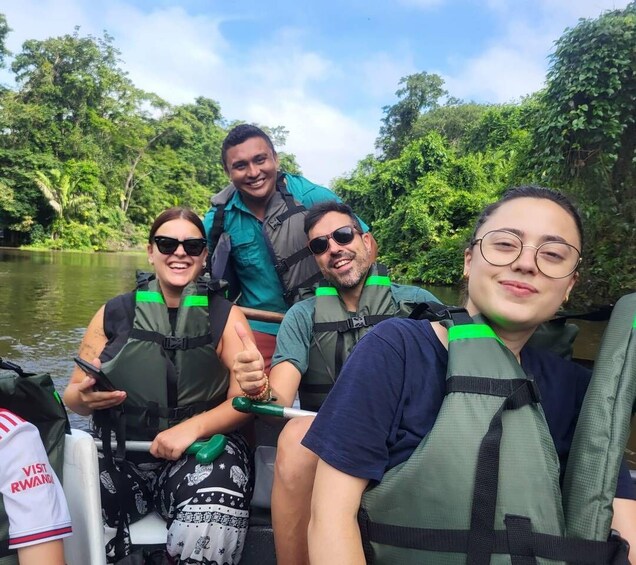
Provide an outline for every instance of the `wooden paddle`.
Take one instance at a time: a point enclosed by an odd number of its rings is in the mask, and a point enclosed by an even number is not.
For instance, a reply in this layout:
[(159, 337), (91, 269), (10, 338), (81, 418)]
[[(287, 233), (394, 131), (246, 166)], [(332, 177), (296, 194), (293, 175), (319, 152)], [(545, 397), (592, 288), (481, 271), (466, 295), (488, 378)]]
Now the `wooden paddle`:
[(256, 309), (242, 306), (238, 306), (243, 312), (248, 319), (251, 320), (267, 322), (279, 323), (283, 320), (284, 314), (276, 312), (261, 310)]

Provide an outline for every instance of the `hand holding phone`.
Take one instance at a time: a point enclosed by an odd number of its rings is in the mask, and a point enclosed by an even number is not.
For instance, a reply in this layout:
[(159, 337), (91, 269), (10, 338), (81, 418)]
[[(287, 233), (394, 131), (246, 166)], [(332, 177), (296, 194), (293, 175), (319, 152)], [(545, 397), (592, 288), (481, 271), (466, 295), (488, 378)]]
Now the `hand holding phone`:
[(105, 391), (113, 391), (117, 390), (102, 370), (92, 364), (78, 357), (74, 357), (74, 360), (78, 367), (83, 370), (86, 374), (95, 379), (96, 383), (95, 386), (98, 390)]

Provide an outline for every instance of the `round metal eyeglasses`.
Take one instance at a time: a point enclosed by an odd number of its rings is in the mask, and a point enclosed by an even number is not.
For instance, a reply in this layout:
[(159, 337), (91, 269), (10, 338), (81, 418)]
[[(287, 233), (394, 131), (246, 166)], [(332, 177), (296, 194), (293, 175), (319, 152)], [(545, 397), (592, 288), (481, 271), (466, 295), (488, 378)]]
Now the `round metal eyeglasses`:
[(546, 276), (553, 279), (565, 278), (575, 272), (582, 260), (579, 250), (569, 243), (558, 241), (547, 241), (538, 246), (524, 244), (517, 234), (504, 230), (492, 230), (480, 238), (472, 240), (471, 246), (478, 244), (483, 258), (490, 264), (494, 266), (507, 266), (516, 261), (521, 255), (525, 246), (535, 249), (535, 263), (539, 271)]

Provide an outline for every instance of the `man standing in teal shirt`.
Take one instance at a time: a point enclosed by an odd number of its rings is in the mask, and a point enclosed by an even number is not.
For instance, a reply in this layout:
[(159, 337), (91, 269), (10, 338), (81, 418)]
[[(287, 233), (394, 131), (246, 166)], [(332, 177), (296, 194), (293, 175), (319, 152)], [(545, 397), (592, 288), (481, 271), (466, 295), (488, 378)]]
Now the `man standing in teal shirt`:
[[(222, 145), (222, 163), (234, 187), (223, 191), (223, 197), (213, 199), (214, 204), (203, 219), (212, 253), (220, 231), (229, 240), (231, 247), (229, 258), (240, 287), (239, 305), (260, 310), (284, 314), (297, 297), (296, 288), (304, 282), (317, 280), (320, 272), (306, 246), (306, 238), (303, 228), (304, 209), (324, 200), (341, 201), (332, 191), (309, 181), (303, 177), (278, 171), (279, 161), (271, 140), (260, 128), (247, 124), (240, 124), (229, 132)], [(279, 328), (278, 322), (249, 321), (258, 345), (268, 368), (275, 348), (275, 337)], [(215, 219), (219, 230), (214, 230)], [(369, 228), (363, 224), (364, 231)]]

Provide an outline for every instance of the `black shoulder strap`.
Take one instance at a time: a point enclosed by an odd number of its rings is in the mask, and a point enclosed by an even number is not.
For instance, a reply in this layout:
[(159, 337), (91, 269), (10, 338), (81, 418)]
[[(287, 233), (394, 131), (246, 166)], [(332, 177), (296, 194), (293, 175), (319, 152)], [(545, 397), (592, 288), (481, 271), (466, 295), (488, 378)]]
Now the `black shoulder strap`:
[(211, 228), (209, 233), (208, 242), (208, 249), (212, 252), (214, 251), (224, 230), (224, 212), (227, 204), (234, 194), (236, 189), (230, 184), (212, 198), (212, 204), (216, 207)]
[(22, 368), (18, 365), (9, 361), (3, 360), (0, 356), (0, 369), (12, 371), (16, 373), (21, 377), (26, 376), (30, 376), (33, 374), (24, 372)]
[(472, 319), (468, 315), (465, 308), (461, 307), (445, 305), (437, 302), (432, 301), (418, 304), (409, 315), (409, 319), (434, 321), (453, 320), (455, 324), (461, 324), (472, 323)]
[(221, 235), (224, 229), (224, 214), (226, 203), (217, 205), (214, 216), (212, 226), (210, 232), (208, 244), (208, 248), (213, 251), (217, 245)]
[(269, 220), (270, 224), (273, 228), (279, 225), (292, 215), (306, 210), (305, 206), (296, 202), (292, 194), (288, 190), (284, 178), (284, 173), (280, 172), (277, 178), (276, 189), (278, 190), (285, 202), (287, 210), (281, 214)]
[(155, 272), (148, 272), (137, 269), (136, 272), (136, 285), (135, 290), (147, 290), (148, 286), (148, 283), (156, 278)]
[(223, 297), (223, 288), (219, 285), (219, 281), (212, 281), (207, 284), (208, 292), (208, 308), (210, 332), (213, 338), (212, 343), (215, 349), (218, 345), (223, 334), (233, 303)]

